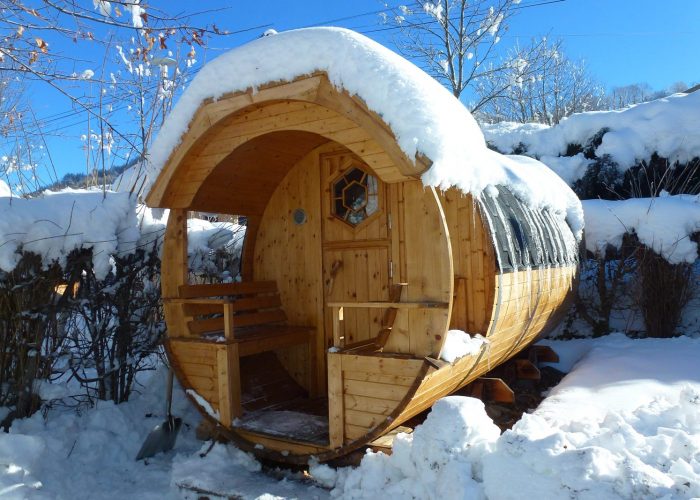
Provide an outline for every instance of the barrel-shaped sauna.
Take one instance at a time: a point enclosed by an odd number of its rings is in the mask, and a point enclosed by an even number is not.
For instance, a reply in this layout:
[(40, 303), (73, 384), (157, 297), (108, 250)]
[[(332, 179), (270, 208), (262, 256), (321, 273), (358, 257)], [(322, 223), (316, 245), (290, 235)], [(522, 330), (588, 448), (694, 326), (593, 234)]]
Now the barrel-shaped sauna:
[[(322, 461), (338, 457), (380, 438), (446, 395), (470, 383), (515, 354), (555, 324), (571, 292), (576, 275), (580, 209), (572, 192), (552, 172), (533, 160), (503, 157), (487, 150), (478, 127), (459, 102), (424, 73), (386, 49), (354, 33), (337, 29), (311, 29), (265, 37), (206, 65), (169, 118), (155, 144), (152, 161), (158, 172), (147, 199), (149, 206), (170, 208), (162, 256), (162, 288), (167, 327), (166, 350), (179, 380), (194, 404), (239, 446), (275, 460), (300, 463), (313, 456)], [(247, 223), (240, 280), (213, 285), (189, 282), (186, 220), (190, 210), (246, 216)], [(444, 342), (453, 329), (486, 338), (450, 363), (439, 359)], [(458, 170), (442, 178), (438, 170), (463, 149), (449, 128), (461, 125), (470, 148)], [(397, 106), (382, 102), (403, 98)], [(411, 115), (420, 126), (404, 122)]]

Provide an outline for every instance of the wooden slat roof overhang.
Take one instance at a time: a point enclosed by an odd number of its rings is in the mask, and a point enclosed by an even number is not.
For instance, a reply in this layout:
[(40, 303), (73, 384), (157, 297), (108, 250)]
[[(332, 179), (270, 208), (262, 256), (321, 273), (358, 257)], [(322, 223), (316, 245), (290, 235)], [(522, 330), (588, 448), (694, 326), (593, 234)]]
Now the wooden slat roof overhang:
[(171, 154), (146, 199), (150, 207), (177, 208), (260, 216), (276, 187), (293, 165), (315, 148), (328, 141), (335, 141), (358, 155), (383, 181), (391, 183), (416, 178), (428, 168), (429, 160), (425, 158), (409, 159), (399, 147), (389, 126), (360, 99), (334, 87), (323, 72), (286, 82), (271, 83), (264, 87), (226, 95), (215, 101), (209, 100), (200, 105), (180, 143)]

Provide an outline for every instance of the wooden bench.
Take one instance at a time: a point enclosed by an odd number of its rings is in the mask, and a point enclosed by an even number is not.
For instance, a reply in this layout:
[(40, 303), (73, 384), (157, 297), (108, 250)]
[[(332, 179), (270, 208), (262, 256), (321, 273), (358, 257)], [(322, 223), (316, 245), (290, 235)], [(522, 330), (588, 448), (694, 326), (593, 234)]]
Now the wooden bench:
[(184, 285), (179, 287), (179, 299), (169, 299), (173, 302), (181, 302), (185, 316), (192, 318), (186, 323), (191, 338), (211, 342), (234, 343), (238, 344), (238, 356), (244, 356), (307, 343), (311, 340), (316, 327), (308, 326), (295, 326), (287, 324), (287, 317), (282, 308), (279, 294), (275, 281), (262, 281), (218, 284)]
[(279, 293), (275, 282), (268, 281), (219, 284), (185, 285), (179, 287), (177, 298), (164, 299), (167, 303), (181, 306), (186, 326), (184, 330), (185, 335), (169, 336), (167, 343), (170, 349), (179, 350), (182, 364), (189, 363), (186, 377), (192, 388), (209, 394), (209, 401), (215, 398), (219, 414), (218, 419), (224, 426), (231, 427), (233, 419), (242, 416), (240, 358), (256, 354), (297, 345), (309, 345), (317, 328), (310, 326), (294, 326), (286, 324), (287, 317), (282, 308)]

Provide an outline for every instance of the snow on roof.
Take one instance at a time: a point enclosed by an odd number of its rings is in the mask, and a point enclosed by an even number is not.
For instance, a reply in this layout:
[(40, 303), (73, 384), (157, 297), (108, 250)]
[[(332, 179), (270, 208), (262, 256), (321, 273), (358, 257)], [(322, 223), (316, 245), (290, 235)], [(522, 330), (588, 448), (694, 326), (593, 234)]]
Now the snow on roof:
[(670, 262), (675, 264), (683, 262), (693, 263), (698, 257), (698, 248), (696, 243), (690, 239), (690, 235), (700, 230), (700, 195), (682, 195), (670, 196), (667, 195), (655, 198), (640, 198), (616, 201), (598, 200), (586, 200), (582, 202), (584, 207), (586, 224), (586, 245), (588, 250), (602, 256), (608, 244), (619, 249), (624, 234), (634, 231), (641, 242), (663, 256)]
[(596, 156), (610, 155), (623, 170), (633, 167), (638, 161), (649, 159), (654, 152), (671, 161), (685, 163), (700, 156), (700, 128), (697, 123), (700, 112), (700, 91), (687, 94), (680, 93), (656, 100), (635, 105), (619, 111), (599, 111), (574, 114), (553, 127), (537, 124), (520, 124), (508, 122), (481, 126), (487, 141), (503, 152), (515, 151), (521, 143), (526, 146), (528, 155), (534, 156), (551, 166), (568, 182), (575, 181), (585, 173), (585, 160), (581, 156), (556, 158), (564, 155), (569, 144), (585, 145), (592, 137), (604, 128), (610, 129), (602, 136), (602, 142), (595, 150)]
[(10, 188), (8, 184), (0, 179), (0, 197), (8, 197), (12, 196), (12, 193)]
[(454, 186), (478, 197), (489, 185), (507, 185), (522, 199), (538, 207), (548, 207), (567, 219), (576, 235), (580, 236), (583, 221), (580, 205), (576, 197), (560, 179), (535, 161), (518, 157), (505, 158), (488, 150), (482, 132), (471, 114), (452, 94), (419, 68), (385, 47), (356, 32), (340, 28), (308, 28), (266, 36), (225, 53), (203, 67), (184, 93), (161, 129), (149, 153), (150, 183), (154, 180), (185, 133), (194, 114), (204, 100), (278, 81), (288, 81), (320, 71), (325, 72), (333, 85), (361, 98), (371, 110), (377, 113), (392, 130), (402, 151), (412, 160), (420, 152), (434, 162), (422, 179), (424, 184), (445, 189)]

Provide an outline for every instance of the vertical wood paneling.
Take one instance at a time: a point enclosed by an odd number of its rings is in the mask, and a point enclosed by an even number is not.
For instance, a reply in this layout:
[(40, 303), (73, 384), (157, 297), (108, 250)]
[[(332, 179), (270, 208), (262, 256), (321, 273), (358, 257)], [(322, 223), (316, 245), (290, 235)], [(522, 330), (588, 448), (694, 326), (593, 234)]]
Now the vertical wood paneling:
[[(272, 195), (260, 223), (255, 244), (255, 262), (253, 268), (255, 280), (274, 280), (277, 284), (283, 308), (291, 325), (316, 325), (317, 333), (313, 349), (303, 345), (277, 351), (278, 357), (293, 378), (313, 394), (325, 393), (325, 347), (322, 337), (323, 332), (321, 266), (321, 231), (318, 154), (312, 152), (294, 165)], [(294, 223), (293, 214), (296, 209), (304, 209), (307, 218), (305, 223), (300, 225)]]
[[(421, 182), (417, 181), (403, 183), (404, 206), (405, 256), (407, 290), (405, 296), (407, 301), (434, 301), (452, 304), (454, 281), (451, 246), (448, 230), (438, 198), (433, 188), (425, 188)], [(409, 352), (419, 357), (438, 354), (448, 327), (450, 313), (449, 309), (411, 310), (407, 312), (409, 317), (408, 328), (410, 339), (410, 346), (395, 346), (401, 348), (400, 352)]]
[[(187, 234), (187, 211), (182, 209), (172, 209), (169, 216), (164, 239), (161, 263), (161, 289), (163, 298), (177, 298), (179, 287), (187, 283), (188, 277)], [(164, 313), (167, 326), (168, 337), (180, 337), (190, 335), (186, 325), (188, 318), (184, 315), (181, 304), (168, 303), (164, 301)]]
[(455, 277), (459, 280), (464, 280), (465, 292), (458, 291), (450, 323), (450, 328), (460, 329), (468, 332), (485, 334), (489, 326), (494, 300), (496, 270), (492, 244), (488, 232), (477, 207), (470, 195), (465, 195), (454, 188), (439, 194), (449, 229), (455, 265)]
[[(388, 300), (389, 281), (388, 270), (391, 248), (391, 242), (387, 221), (387, 213), (391, 206), (387, 198), (387, 189), (384, 183), (378, 179), (378, 211), (361, 223), (354, 227), (333, 216), (332, 185), (346, 170), (356, 166), (375, 176), (374, 172), (349, 151), (340, 148), (333, 152), (329, 151), (321, 155), (321, 202), (323, 218), (323, 279), (325, 300), (355, 302)], [(342, 327), (346, 344), (373, 338), (380, 332), (383, 310), (345, 307)], [(332, 322), (329, 309), (325, 313), (326, 336), (330, 335)]]
[(331, 448), (336, 448), (342, 445), (344, 441), (344, 412), (343, 383), (341, 359), (341, 355), (334, 353), (328, 353), (328, 385), (329, 419), (329, 444)]

